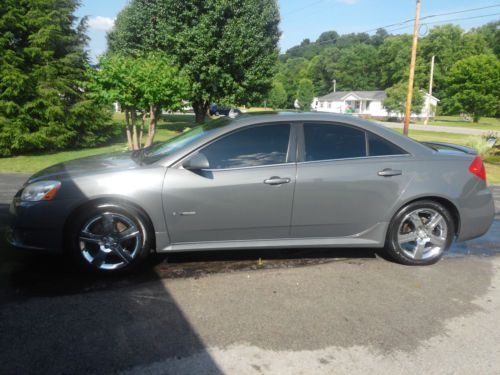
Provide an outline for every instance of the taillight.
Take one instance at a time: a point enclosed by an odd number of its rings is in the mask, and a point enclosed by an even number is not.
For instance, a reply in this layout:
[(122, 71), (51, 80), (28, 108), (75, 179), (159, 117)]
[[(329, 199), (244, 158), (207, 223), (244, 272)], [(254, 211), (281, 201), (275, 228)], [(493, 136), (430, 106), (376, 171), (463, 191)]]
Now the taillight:
[(480, 156), (476, 156), (473, 161), (470, 165), (469, 168), (469, 172), (470, 172), (483, 180), (486, 180), (486, 173), (484, 165), (482, 160)]

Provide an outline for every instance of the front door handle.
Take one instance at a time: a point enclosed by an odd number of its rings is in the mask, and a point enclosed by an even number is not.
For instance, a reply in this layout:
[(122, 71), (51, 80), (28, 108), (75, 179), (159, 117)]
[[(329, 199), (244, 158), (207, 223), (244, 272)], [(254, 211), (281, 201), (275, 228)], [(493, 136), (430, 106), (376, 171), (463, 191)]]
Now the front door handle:
[(292, 180), (289, 178), (281, 178), (277, 176), (274, 176), (270, 178), (265, 180), (264, 181), (265, 184), (274, 185), (281, 185), (287, 183), (288, 183)]
[(388, 168), (387, 168), (380, 171), (378, 173), (379, 176), (388, 177), (400, 175), (402, 175), (402, 170), (395, 170)]

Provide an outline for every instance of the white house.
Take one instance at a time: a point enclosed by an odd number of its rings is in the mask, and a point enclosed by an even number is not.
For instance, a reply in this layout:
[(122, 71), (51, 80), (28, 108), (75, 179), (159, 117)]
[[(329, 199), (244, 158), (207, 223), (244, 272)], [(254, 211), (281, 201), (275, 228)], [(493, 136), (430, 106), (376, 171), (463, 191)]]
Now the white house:
[[(397, 117), (401, 115), (394, 113), (388, 113), (383, 103), (386, 98), (386, 91), (379, 90), (377, 91), (337, 91), (318, 98), (314, 98), (312, 104), (312, 109), (321, 112), (346, 113), (351, 113), (355, 115), (385, 118), (386, 117)], [(428, 112), (430, 117), (435, 117), (435, 109), (439, 100), (425, 92), (424, 96), (425, 100), (421, 113), (416, 114), (412, 114), (412, 117), (425, 118)]]

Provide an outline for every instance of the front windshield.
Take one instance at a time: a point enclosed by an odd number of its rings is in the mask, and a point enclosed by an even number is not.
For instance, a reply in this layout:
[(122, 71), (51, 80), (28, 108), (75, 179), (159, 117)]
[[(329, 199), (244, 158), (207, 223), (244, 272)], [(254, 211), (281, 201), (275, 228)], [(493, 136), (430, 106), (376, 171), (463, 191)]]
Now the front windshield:
[(230, 123), (230, 119), (221, 119), (210, 122), (209, 124), (201, 125), (191, 129), (186, 130), (180, 134), (166, 141), (157, 143), (150, 147), (144, 150), (142, 157), (142, 162), (145, 164), (151, 164), (163, 158), (173, 154), (179, 150), (203, 137), (217, 129), (227, 125)]

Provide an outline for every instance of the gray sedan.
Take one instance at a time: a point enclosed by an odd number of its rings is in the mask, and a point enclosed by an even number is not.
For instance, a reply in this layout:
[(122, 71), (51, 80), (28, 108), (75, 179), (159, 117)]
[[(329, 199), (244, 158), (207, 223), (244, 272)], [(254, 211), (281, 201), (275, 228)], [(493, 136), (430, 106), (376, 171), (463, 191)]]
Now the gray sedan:
[(436, 263), (454, 240), (462, 241), (480, 236), (489, 229), (495, 215), (492, 196), (487, 186), (483, 163), (473, 150), (453, 145), (419, 143), (374, 123), (350, 116), (306, 113), (291, 114), (245, 115), (234, 120), (222, 119), (189, 130), (168, 141), (138, 152), (89, 157), (52, 166), (33, 175), (16, 195), (10, 208), (10, 241), (14, 246), (40, 251), (69, 252), (78, 264), (95, 272), (111, 273), (131, 270), (152, 252), (161, 253), (198, 250), (312, 247), (365, 247), (383, 249), (396, 261), (409, 265), (425, 265)]

